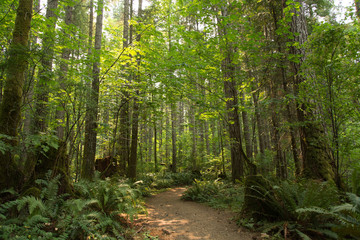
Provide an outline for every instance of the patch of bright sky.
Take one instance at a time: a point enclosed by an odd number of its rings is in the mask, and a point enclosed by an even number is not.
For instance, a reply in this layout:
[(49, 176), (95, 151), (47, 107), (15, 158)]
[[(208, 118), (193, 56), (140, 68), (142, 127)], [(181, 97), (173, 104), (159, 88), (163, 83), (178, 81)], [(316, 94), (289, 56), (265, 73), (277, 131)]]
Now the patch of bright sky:
[(354, 9), (354, 0), (334, 0), (334, 2), (335, 6), (336, 6), (334, 10), (337, 15), (337, 19), (340, 21), (344, 20), (347, 21), (349, 21), (349, 18), (348, 20), (345, 20), (345, 13), (347, 12), (349, 7), (353, 7)]

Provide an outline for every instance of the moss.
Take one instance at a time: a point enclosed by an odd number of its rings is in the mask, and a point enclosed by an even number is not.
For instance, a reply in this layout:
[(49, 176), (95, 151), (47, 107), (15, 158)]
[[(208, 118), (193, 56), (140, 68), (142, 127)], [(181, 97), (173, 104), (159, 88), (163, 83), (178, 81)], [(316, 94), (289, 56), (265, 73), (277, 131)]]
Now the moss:
[(334, 162), (324, 135), (324, 133), (319, 126), (314, 123), (308, 123), (304, 129), (306, 146), (306, 150), (304, 156), (304, 171), (303, 173), (306, 178), (323, 180), (328, 181), (335, 181)]

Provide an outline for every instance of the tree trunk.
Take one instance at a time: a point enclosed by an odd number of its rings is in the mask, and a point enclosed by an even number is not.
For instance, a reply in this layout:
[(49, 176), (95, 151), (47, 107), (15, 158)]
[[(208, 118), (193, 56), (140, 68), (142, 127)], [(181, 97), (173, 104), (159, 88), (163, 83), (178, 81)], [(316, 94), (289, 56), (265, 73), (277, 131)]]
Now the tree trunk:
[[(303, 157), (304, 171), (305, 176), (312, 179), (333, 180), (338, 184), (340, 184), (340, 180), (336, 175), (334, 169), (334, 163), (331, 154), (328, 153), (329, 149), (324, 132), (319, 124), (315, 123), (312, 110), (305, 106), (306, 103), (301, 103), (297, 106), (298, 120), (304, 124), (300, 128), (300, 136), (301, 148)], [(292, 18), (291, 27), (290, 29), (293, 34), (293, 41), (299, 43), (301, 47), (296, 47), (294, 46), (290, 48), (290, 54), (300, 56), (298, 60), (291, 62), (291, 69), (293, 74), (294, 90), (295, 95), (298, 95), (300, 84), (304, 81), (304, 77), (301, 74), (300, 70), (305, 57), (305, 49), (301, 46), (307, 41), (307, 24), (304, 12), (304, 8), (300, 6), (299, 10), (294, 9), (295, 14)], [(298, 2), (302, 4), (302, 0)]]
[(172, 103), (171, 106), (171, 120), (172, 138), (172, 165), (171, 169), (174, 174), (177, 170), (177, 145), (176, 140), (177, 138), (176, 133), (177, 135), (176, 126), (176, 103)]
[[(130, 153), (128, 171), (128, 177), (133, 180), (137, 179), (136, 178), (137, 166), (137, 152), (138, 140), (139, 118), (139, 105), (138, 98), (139, 92), (140, 91), (136, 90), (136, 96), (134, 97), (133, 106), (132, 128), (132, 136), (131, 140)], [(140, 71), (141, 57), (139, 54), (137, 57), (137, 73), (135, 79), (139, 84), (140, 81)], [(142, 0), (139, 0), (138, 11), (138, 17), (141, 18), (142, 14)], [(140, 43), (141, 36), (139, 33), (136, 40)], [(156, 144), (155, 142), (155, 146), (156, 148)], [(155, 153), (156, 155), (156, 151), (155, 149)], [(156, 137), (155, 140), (156, 142)]]
[(230, 53), (227, 53), (222, 63), (222, 69), (224, 81), (224, 89), (226, 101), (227, 117), (227, 122), (229, 130), (231, 154), (232, 178), (233, 181), (242, 179), (244, 175), (244, 156), (242, 147), (239, 116), (238, 109), (238, 95), (237, 91), (236, 84), (233, 74), (234, 74), (234, 68), (231, 60)]
[[(68, 72), (68, 65), (67, 61), (70, 59), (70, 55), (71, 51), (69, 48), (65, 47), (62, 51), (61, 58), (62, 60), (60, 64), (60, 74), (59, 81), (61, 90), (65, 90), (66, 88), (65, 80)], [(58, 121), (57, 133), (58, 139), (63, 140), (65, 135), (64, 133), (65, 111), (65, 103), (62, 99), (61, 104), (62, 109), (57, 111), (56, 113), (56, 117)], [(68, 27), (73, 21), (72, 22), (73, 7), (69, 6), (65, 6), (65, 23)], [(66, 40), (64, 45), (66, 45), (67, 41)], [(65, 94), (61, 94), (62, 97)], [(64, 33), (65, 35), (65, 31), (63, 31)]]
[[(130, 130), (129, 107), (129, 94), (125, 88), (128, 88), (127, 83), (122, 87), (126, 90), (122, 91), (123, 95), (121, 99), (120, 121), (119, 128), (119, 165), (121, 173), (128, 173), (128, 175), (130, 170), (126, 171), (126, 165), (128, 164), (130, 157)], [(123, 34), (123, 49), (127, 48), (129, 45), (129, 21), (130, 11), (129, 0), (124, 0), (124, 20), (123, 25), (124, 23)]]
[[(42, 43), (42, 51), (41, 66), (39, 70), (38, 77), (38, 81), (36, 85), (35, 92), (35, 100), (34, 112), (31, 125), (30, 134), (37, 135), (41, 133), (47, 133), (47, 129), (48, 107), (49, 95), (50, 91), (49, 86), (53, 76), (52, 67), (53, 63), (54, 51), (54, 39), (50, 36), (54, 35), (57, 18), (54, 10), (56, 10), (58, 6), (58, 0), (48, 0), (47, 5), (46, 15), (47, 27), (43, 34)], [(40, 153), (41, 149), (39, 148), (38, 150), (32, 149), (28, 155), (25, 165), (26, 173), (26, 179), (31, 179), (33, 176), (35, 168), (37, 161), (37, 157)], [(45, 142), (40, 144), (46, 144)]]
[(196, 106), (190, 105), (189, 108), (189, 123), (190, 121), (189, 131), (191, 132), (192, 140), (191, 158), (192, 164), (192, 169), (193, 171), (197, 170), (197, 143), (196, 134), (197, 136), (196, 129), (196, 123), (197, 123), (195, 118), (194, 107)]
[[(54, 40), (51, 36), (54, 34), (57, 18), (58, 17), (55, 12), (58, 6), (58, 0), (48, 0), (47, 4), (46, 17), (48, 22), (46, 30), (44, 32), (44, 36), (42, 40), (42, 49), (41, 68), (39, 71), (39, 77), (38, 82), (36, 87), (35, 106), (35, 113), (32, 125), (32, 134), (39, 134), (39, 132), (45, 133), (47, 128), (48, 106), (47, 106), (49, 99), (49, 86), (53, 76), (52, 70), (54, 51)], [(32, 170), (28, 168), (28, 170)]]
[(0, 191), (6, 189), (13, 187), (17, 190), (20, 186), (20, 184), (23, 180), (23, 174), (18, 168), (14, 158), (15, 152), (12, 148), (16, 148), (18, 144), (17, 138), (18, 134), (18, 126), (21, 120), (21, 113), (24, 79), (24, 74), (27, 66), (28, 54), (28, 41), (32, 15), (32, 0), (19, 0), (12, 40), (9, 51), (9, 57), (6, 72), (6, 81), (5, 81), (2, 101), (0, 107), (0, 133), (9, 137), (2, 140), (10, 147), (3, 152), (0, 151), (0, 162), (1, 166), (0, 171)]
[(134, 180), (136, 179), (137, 159), (138, 136), (139, 116), (139, 104), (136, 99), (135, 101), (134, 99), (133, 105), (133, 109), (132, 126), (132, 133), (131, 144), (129, 161), (128, 170), (128, 178)]
[(84, 153), (84, 157), (82, 166), (81, 177), (85, 179), (92, 179), (94, 173), (94, 169), (96, 150), (96, 140), (97, 134), (96, 130), (97, 126), (98, 110), (99, 93), (99, 89), (100, 81), (99, 83), (100, 67), (101, 41), (102, 37), (103, 15), (103, 9), (104, 1), (102, 0), (98, 0), (98, 4), (95, 35), (95, 57), (93, 65), (93, 75), (92, 86), (90, 94), (90, 98), (87, 103), (86, 110), (85, 134)]
[[(249, 120), (248, 114), (246, 110), (243, 110), (242, 112), (243, 128), (245, 143), (246, 154), (248, 158), (252, 158), (253, 155), (252, 150), (251, 132)], [(245, 94), (243, 93), (241, 98), (241, 102), (244, 107), (245, 101), (244, 103)]]

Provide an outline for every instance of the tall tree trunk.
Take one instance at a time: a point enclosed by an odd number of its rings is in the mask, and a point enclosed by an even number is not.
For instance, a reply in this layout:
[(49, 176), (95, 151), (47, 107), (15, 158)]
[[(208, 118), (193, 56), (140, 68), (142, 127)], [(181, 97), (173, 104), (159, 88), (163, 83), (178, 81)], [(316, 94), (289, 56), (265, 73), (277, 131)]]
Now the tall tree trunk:
[(36, 87), (35, 106), (35, 113), (32, 125), (32, 133), (37, 134), (40, 132), (46, 132), (47, 125), (48, 109), (47, 105), (49, 100), (49, 86), (53, 76), (52, 69), (53, 60), (54, 54), (54, 41), (53, 36), (55, 29), (57, 18), (58, 17), (55, 12), (58, 6), (58, 0), (48, 0), (47, 4), (46, 17), (48, 22), (46, 30), (44, 32), (44, 36), (42, 40), (42, 49), (41, 68), (39, 71), (39, 77), (38, 82)]
[[(139, 90), (136, 90), (136, 96), (134, 97), (133, 106), (132, 128), (132, 134), (130, 150), (129, 164), (128, 171), (128, 177), (131, 179), (136, 179), (137, 161), (137, 153), (138, 139), (139, 117), (139, 104), (138, 100)], [(141, 57), (139, 54), (137, 57), (137, 71), (135, 79), (138, 84), (140, 81), (140, 71)], [(142, 16), (142, 0), (139, 0), (138, 9), (138, 17), (141, 18)], [(137, 42), (140, 42), (141, 38), (141, 34), (137, 35)], [(155, 149), (156, 147), (156, 136), (155, 138)], [(156, 148), (155, 150), (155, 155), (156, 153)]]
[[(65, 47), (62, 51), (61, 56), (62, 62), (61, 60), (60, 67), (60, 74), (59, 81), (61, 90), (65, 90), (66, 89), (66, 85), (65, 81), (68, 71), (68, 63), (67, 63), (70, 58), (70, 55), (71, 51), (69, 48)], [(62, 140), (63, 138), (64, 140), (64, 133), (65, 111), (65, 103), (62, 99), (61, 104), (62, 109), (57, 111), (56, 113), (56, 117), (58, 121), (57, 134), (58, 138)], [(68, 27), (72, 23), (73, 7), (69, 6), (65, 6), (65, 23)], [(67, 41), (66, 40), (64, 45), (66, 45)], [(64, 93), (60, 95), (64, 96)], [(64, 32), (63, 30), (64, 34), (65, 36), (65, 30)]]
[(244, 156), (242, 148), (240, 126), (238, 108), (238, 95), (237, 91), (236, 84), (233, 74), (234, 74), (234, 68), (232, 65), (231, 57), (230, 53), (226, 53), (226, 55), (222, 63), (222, 69), (224, 81), (224, 89), (226, 101), (227, 117), (227, 122), (229, 130), (231, 151), (232, 181), (239, 180), (244, 176)]
[[(126, 173), (126, 166), (129, 162), (130, 156), (130, 130), (129, 107), (130, 107), (129, 100), (129, 94), (127, 90), (128, 84), (123, 85), (124, 91), (122, 91), (123, 95), (121, 99), (120, 121), (119, 132), (119, 165), (121, 173)], [(124, 20), (123, 25), (124, 23), (123, 34), (123, 49), (127, 48), (129, 45), (129, 23), (130, 11), (129, 0), (124, 0)], [(127, 75), (126, 78), (130, 78)], [(129, 175), (129, 170), (127, 172)]]
[(128, 175), (127, 173), (128, 178), (135, 180), (136, 179), (137, 161), (137, 153), (138, 141), (139, 111), (139, 104), (136, 99), (135, 99), (133, 103), (132, 132), (131, 144), (129, 161), (128, 170)]
[(167, 163), (169, 162), (170, 156), (170, 151), (169, 147), (170, 139), (170, 124), (169, 115), (169, 111), (167, 106), (165, 106), (166, 123), (165, 130), (166, 135), (165, 138), (165, 158)]
[(197, 170), (197, 142), (196, 135), (197, 137), (196, 128), (196, 122), (197, 124), (195, 117), (195, 106), (191, 105), (189, 107), (189, 120), (190, 124), (189, 131), (191, 132), (192, 140), (191, 158), (192, 164), (192, 171)]
[[(243, 128), (245, 143), (246, 154), (248, 158), (252, 158), (253, 152), (252, 154), (252, 149), (251, 132), (249, 120), (248, 114), (246, 110), (243, 110), (241, 114), (242, 116), (243, 124)], [(246, 94), (242, 93), (242, 97), (240, 98), (241, 102), (242, 105), (245, 106), (245, 100), (244, 102), (245, 95)]]
[[(327, 180), (334, 180), (340, 186), (340, 178), (336, 175), (334, 163), (331, 154), (329, 154), (329, 148), (325, 138), (325, 134), (320, 125), (315, 122), (312, 110), (305, 106), (306, 103), (300, 103), (297, 108), (298, 120), (304, 124), (300, 128), (300, 139), (304, 168), (304, 175), (309, 178)], [(307, 24), (304, 12), (304, 8), (300, 7), (298, 10), (294, 8), (294, 15), (292, 19), (290, 31), (293, 33), (293, 41), (299, 43), (300, 47), (292, 46), (289, 53), (299, 57), (298, 61), (291, 62), (291, 69), (293, 74), (294, 90), (295, 95), (298, 95), (300, 84), (304, 81), (304, 77), (301, 74), (300, 70), (305, 57), (305, 49), (301, 46), (307, 41)], [(304, 2), (299, 0), (300, 4)]]
[(96, 140), (97, 134), (96, 130), (97, 126), (98, 111), (99, 91), (99, 87), (100, 65), (101, 43), (102, 37), (103, 15), (103, 9), (104, 1), (102, 0), (98, 0), (97, 13), (96, 23), (95, 38), (95, 57), (93, 65), (93, 73), (92, 86), (90, 94), (90, 98), (87, 103), (86, 110), (85, 134), (84, 153), (84, 157), (82, 165), (81, 177), (85, 179), (92, 179), (94, 173), (94, 169), (96, 150)]
[(24, 76), (27, 65), (28, 55), (28, 41), (32, 15), (32, 0), (19, 0), (12, 40), (9, 51), (9, 57), (6, 72), (6, 80), (4, 85), (3, 98), (0, 107), (0, 133), (9, 137), (2, 140), (10, 147), (3, 152), (0, 151), (0, 191), (12, 187), (17, 190), (23, 180), (23, 174), (18, 168), (14, 158), (15, 150), (10, 148), (15, 148), (19, 145), (17, 140), (18, 132), (18, 126), (21, 120), (21, 112), (24, 80)]
[[(31, 134), (37, 135), (41, 133), (46, 133), (47, 131), (48, 106), (49, 96), (50, 91), (49, 87), (53, 77), (52, 69), (54, 53), (54, 41), (52, 37), (54, 33), (57, 19), (55, 12), (58, 6), (58, 0), (48, 0), (47, 4), (46, 15), (47, 27), (43, 34), (42, 43), (42, 49), (41, 66), (39, 70), (38, 77), (38, 81), (36, 85), (35, 92), (35, 104), (34, 109), (35, 112), (33, 116), (30, 130)], [(26, 174), (26, 179), (30, 179), (33, 178), (35, 167), (39, 157), (38, 155), (43, 153), (38, 149), (34, 149), (29, 153), (25, 164)], [(45, 142), (40, 144), (46, 144)]]
[(172, 103), (171, 106), (171, 120), (172, 138), (172, 165), (171, 169), (174, 174), (177, 170), (177, 142), (176, 144), (177, 139), (176, 122), (176, 103)]
[[(273, 127), (272, 134), (273, 152), (275, 153), (273, 161), (276, 169), (276, 176), (281, 179), (285, 179), (286, 178), (284, 170), (285, 167), (283, 163), (284, 163), (283, 154), (281, 143), (281, 139), (280, 122), (280, 116), (281, 111), (280, 107), (277, 103), (279, 102), (278, 90), (278, 85), (275, 81), (277, 80), (271, 80), (271, 85), (270, 89), (271, 93), (271, 111), (272, 109), (271, 117), (272, 129)], [(273, 79), (278, 79), (275, 77), (273, 77)]]
[(155, 172), (158, 172), (158, 167), (157, 152), (157, 130), (156, 123), (155, 121), (154, 128), (154, 158)]

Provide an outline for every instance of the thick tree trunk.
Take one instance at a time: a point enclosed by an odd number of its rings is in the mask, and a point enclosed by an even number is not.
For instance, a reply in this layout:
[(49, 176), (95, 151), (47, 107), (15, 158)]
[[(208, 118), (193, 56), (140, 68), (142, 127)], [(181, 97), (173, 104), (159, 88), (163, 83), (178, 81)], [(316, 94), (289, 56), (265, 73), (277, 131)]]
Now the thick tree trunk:
[(102, 37), (103, 15), (103, 8), (104, 2), (103, 0), (99, 0), (98, 5), (96, 22), (95, 39), (95, 57), (93, 65), (93, 75), (92, 86), (90, 94), (90, 98), (87, 103), (86, 110), (85, 134), (84, 153), (84, 157), (82, 165), (81, 177), (85, 179), (92, 179), (94, 173), (94, 169), (96, 150), (96, 140), (97, 134), (96, 130), (97, 126), (98, 110), (99, 93), (99, 89), (100, 63), (101, 41)]
[(170, 156), (170, 145), (169, 147), (170, 139), (170, 128), (169, 111), (167, 105), (165, 108), (166, 121), (165, 132), (166, 136), (165, 137), (165, 158), (167, 163), (169, 162)]
[(224, 81), (224, 89), (226, 101), (227, 117), (227, 121), (229, 130), (231, 150), (232, 179), (234, 181), (243, 178), (244, 174), (244, 154), (242, 148), (239, 116), (238, 103), (238, 94), (235, 80), (233, 75), (235, 70), (232, 64), (230, 53), (227, 53), (222, 63), (222, 69)]
[[(137, 152), (138, 140), (139, 118), (139, 105), (138, 98), (139, 92), (140, 91), (136, 90), (136, 95), (134, 98), (133, 106), (132, 127), (132, 134), (130, 150), (129, 162), (128, 171), (128, 177), (133, 180), (137, 179), (136, 178), (137, 168)], [(137, 56), (137, 73), (135, 79), (138, 82), (140, 82), (140, 73), (141, 55)], [(138, 17), (141, 18), (142, 14), (142, 0), (139, 0), (138, 11)], [(141, 36), (142, 35), (138, 35), (136, 40), (140, 43)], [(155, 149), (156, 147), (156, 136), (155, 138)], [(156, 154), (156, 148), (155, 150), (155, 156)]]
[(23, 179), (23, 174), (18, 168), (14, 158), (15, 151), (10, 148), (15, 148), (19, 145), (17, 139), (18, 133), (18, 128), (21, 118), (21, 113), (24, 79), (24, 74), (27, 66), (28, 52), (28, 41), (32, 15), (32, 0), (19, 0), (12, 40), (9, 52), (9, 57), (6, 72), (6, 81), (5, 81), (2, 101), (0, 107), (0, 133), (9, 137), (10, 138), (1, 139), (10, 147), (3, 152), (0, 151), (0, 191), (12, 187), (18, 189)]
[[(270, 89), (271, 91), (271, 97), (272, 101), (270, 106), (272, 111), (271, 115), (272, 131), (272, 143), (273, 152), (275, 153), (273, 161), (276, 169), (276, 176), (281, 179), (286, 179), (286, 167), (287, 167), (284, 163), (284, 158), (281, 142), (281, 135), (282, 133), (280, 127), (280, 120), (281, 110), (279, 105), (277, 104), (279, 101), (280, 96), (278, 96), (278, 84), (274, 81), (276, 80), (272, 80)], [(273, 79), (278, 79), (275, 77), (273, 77)]]
[(197, 136), (196, 129), (196, 122), (194, 110), (194, 106), (190, 105), (189, 108), (189, 123), (190, 121), (189, 131), (191, 132), (192, 140), (191, 157), (192, 165), (192, 169), (193, 171), (197, 170), (197, 143), (196, 134)]
[(133, 105), (133, 109), (132, 126), (132, 133), (131, 144), (129, 162), (128, 168), (128, 172), (127, 177), (133, 180), (137, 179), (136, 178), (137, 162), (137, 153), (138, 141), (139, 111), (139, 104), (136, 99), (135, 101), (134, 99)]
[[(314, 179), (329, 180), (333, 180), (340, 186), (340, 180), (336, 175), (334, 167), (335, 167), (331, 154), (329, 154), (329, 149), (328, 144), (326, 141), (325, 134), (320, 125), (315, 123), (312, 110), (305, 106), (306, 103), (300, 103), (297, 108), (298, 120), (304, 124), (300, 128), (300, 138), (304, 169), (304, 176)], [(305, 49), (301, 46), (307, 41), (307, 25), (303, 7), (300, 7), (299, 10), (294, 9), (295, 14), (292, 18), (291, 27), (290, 29), (293, 34), (293, 41), (299, 43), (301, 47), (291, 47), (290, 54), (300, 56), (298, 60), (291, 62), (291, 69), (293, 74), (294, 90), (295, 95), (298, 95), (300, 84), (304, 81), (304, 77), (301, 74), (300, 69), (305, 58)], [(302, 4), (302, 0), (298, 2)]]
[(172, 142), (172, 160), (171, 169), (174, 174), (177, 170), (177, 140), (176, 121), (176, 103), (172, 103), (171, 106), (171, 116)]
[[(251, 159), (253, 155), (252, 149), (251, 132), (249, 120), (248, 114), (246, 110), (243, 110), (241, 116), (242, 114), (243, 126), (243, 130), (244, 134), (245, 144), (246, 153), (247, 157)], [(245, 101), (244, 103), (245, 94), (243, 93), (241, 98), (241, 102), (244, 107)]]
[[(126, 171), (126, 167), (129, 162), (130, 156), (130, 125), (129, 106), (130, 108), (129, 99), (129, 94), (125, 89), (123, 95), (121, 99), (120, 121), (119, 126), (119, 165), (121, 173), (129, 173), (129, 171)], [(127, 48), (129, 45), (129, 27), (130, 7), (129, 0), (124, 0), (124, 20), (123, 25), (124, 23), (123, 34), (123, 49)], [(129, 86), (126, 83), (123, 87), (124, 89)]]
[[(41, 66), (39, 70), (38, 77), (38, 81), (36, 85), (35, 92), (35, 99), (34, 114), (32, 119), (30, 133), (36, 135), (43, 133), (47, 133), (48, 107), (50, 89), (49, 88), (51, 80), (52, 82), (53, 74), (52, 69), (54, 53), (54, 41), (52, 37), (54, 34), (57, 18), (55, 11), (58, 6), (58, 0), (48, 0), (47, 5), (46, 14), (46, 18), (48, 22), (47, 27), (43, 34), (42, 43), (42, 51)], [(37, 161), (37, 157), (40, 153), (40, 149), (36, 150), (32, 149), (28, 155), (25, 165), (26, 173), (26, 179), (31, 179), (34, 173), (35, 168)], [(45, 142), (40, 144), (46, 144)]]

